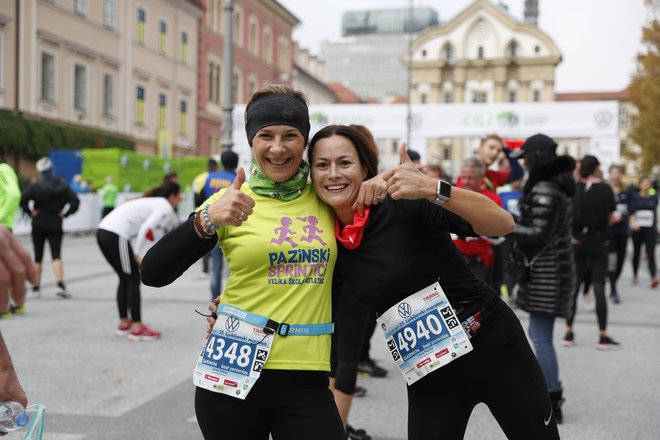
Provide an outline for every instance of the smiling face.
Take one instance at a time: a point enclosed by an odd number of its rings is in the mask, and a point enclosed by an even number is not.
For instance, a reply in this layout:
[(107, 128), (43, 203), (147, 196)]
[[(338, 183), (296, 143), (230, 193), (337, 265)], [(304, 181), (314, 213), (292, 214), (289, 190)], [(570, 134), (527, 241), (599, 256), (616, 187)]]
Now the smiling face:
[(496, 139), (492, 138), (488, 138), (480, 145), (477, 151), (478, 155), (487, 167), (494, 163), (502, 149), (502, 144)]
[(291, 178), (297, 171), (301, 163), (305, 147), (304, 138), (302, 134), (297, 128), (286, 125), (275, 125), (271, 126), (267, 126), (257, 131), (252, 141), (252, 148), (254, 157), (259, 167), (269, 178), (275, 182), (283, 182)]
[(356, 149), (350, 140), (344, 136), (334, 135), (329, 137), (321, 139), (316, 142), (311, 159), (311, 176), (316, 192), (323, 201), (337, 211), (350, 210), (358, 194), (361, 184), (367, 175), (367, 170), (361, 163)]

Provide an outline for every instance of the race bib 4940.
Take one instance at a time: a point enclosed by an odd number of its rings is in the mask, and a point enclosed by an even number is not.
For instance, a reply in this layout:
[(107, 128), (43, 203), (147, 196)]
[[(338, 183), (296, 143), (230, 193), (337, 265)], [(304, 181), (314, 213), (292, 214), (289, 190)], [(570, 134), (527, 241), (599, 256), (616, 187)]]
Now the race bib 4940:
[(472, 346), (459, 320), (446, 297), (440, 285), (436, 283), (408, 297), (389, 309), (377, 319), (383, 331), (388, 350), (402, 373), (409, 386), (426, 375), (449, 363), (472, 350)]

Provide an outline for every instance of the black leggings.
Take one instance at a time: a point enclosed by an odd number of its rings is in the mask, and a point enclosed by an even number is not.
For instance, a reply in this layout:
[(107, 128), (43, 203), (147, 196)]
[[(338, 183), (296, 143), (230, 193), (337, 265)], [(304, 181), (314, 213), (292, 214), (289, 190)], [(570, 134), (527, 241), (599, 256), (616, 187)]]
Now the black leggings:
[(140, 274), (137, 266), (132, 248), (128, 240), (119, 236), (112, 232), (98, 228), (97, 233), (97, 242), (104, 256), (119, 277), (119, 284), (117, 290), (117, 302), (120, 319), (128, 319), (130, 309), (130, 319), (134, 322), (141, 322)]
[(63, 230), (56, 230), (40, 228), (33, 225), (32, 230), (32, 236), (36, 263), (41, 263), (43, 259), (43, 254), (46, 240), (48, 240), (51, 252), (51, 257), (53, 261), (61, 258), (61, 246), (63, 235)]
[(588, 270), (590, 272), (593, 285), (599, 329), (605, 331), (607, 324), (607, 305), (605, 297), (605, 282), (607, 270), (608, 247), (607, 243), (589, 244), (582, 243), (573, 245), (577, 281), (576, 286), (576, 290), (573, 296), (573, 304), (570, 316), (567, 320), (567, 325), (572, 326), (574, 321), (579, 293), (580, 286), (584, 280), (585, 274)]
[(609, 258), (611, 261), (608, 260), (608, 275), (612, 292), (613, 291), (617, 291), (617, 283), (622, 271), (626, 255), (626, 250), (628, 239), (628, 235), (611, 235), (609, 238)]
[(248, 396), (243, 400), (197, 387), (195, 395), (195, 408), (197, 420), (205, 440), (223, 440), (230, 439), (253, 440), (268, 440), (270, 433), (274, 440), (346, 440), (346, 435), (331, 392), (328, 386), (328, 376), (326, 372), (310, 371), (263, 370), (261, 376)]
[(423, 378), (408, 388), (408, 440), (456, 440), (463, 439), (470, 415), (477, 404), (482, 402), (487, 405), (509, 440), (551, 440), (560, 438), (551, 410), (552, 406), (543, 374), (517, 317), (503, 302), (497, 308), (488, 327), (482, 329), (473, 344), (473, 351)]
[(650, 228), (644, 227), (640, 228), (639, 231), (632, 231), (633, 251), (633, 256), (632, 260), (633, 268), (633, 273), (635, 277), (637, 276), (639, 267), (640, 256), (642, 244), (644, 243), (647, 254), (649, 271), (652, 278), (656, 276), (655, 246), (656, 242), (656, 231), (655, 226)]
[[(357, 376), (357, 366), (364, 343), (364, 337), (375, 322), (374, 313), (358, 302), (345, 286), (341, 293), (339, 302), (333, 305), (336, 325), (335, 332), (332, 336), (331, 377), (335, 377), (335, 388), (346, 394), (354, 394)], [(367, 360), (368, 358), (368, 347), (367, 349)]]

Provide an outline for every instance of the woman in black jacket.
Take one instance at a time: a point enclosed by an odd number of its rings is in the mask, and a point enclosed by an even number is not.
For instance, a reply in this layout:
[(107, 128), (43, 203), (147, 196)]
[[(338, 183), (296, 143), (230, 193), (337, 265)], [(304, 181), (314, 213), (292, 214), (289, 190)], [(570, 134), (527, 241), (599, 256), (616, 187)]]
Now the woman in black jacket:
[(529, 333), (539, 362), (543, 371), (554, 408), (555, 418), (559, 424), (562, 420), (561, 405), (563, 401), (561, 384), (559, 379), (557, 358), (552, 340), (555, 317), (569, 317), (571, 307), (571, 300), (575, 287), (575, 277), (570, 232), (572, 217), (571, 199), (575, 192), (575, 183), (571, 175), (576, 162), (570, 156), (556, 156), (557, 144), (546, 135), (538, 134), (527, 139), (519, 151), (513, 153), (514, 157), (524, 157), (529, 176), (523, 190), (523, 196), (519, 203), (520, 215), (514, 231), (509, 235), (515, 240), (514, 251), (515, 270), (519, 273), (517, 303), (520, 308), (530, 313)]

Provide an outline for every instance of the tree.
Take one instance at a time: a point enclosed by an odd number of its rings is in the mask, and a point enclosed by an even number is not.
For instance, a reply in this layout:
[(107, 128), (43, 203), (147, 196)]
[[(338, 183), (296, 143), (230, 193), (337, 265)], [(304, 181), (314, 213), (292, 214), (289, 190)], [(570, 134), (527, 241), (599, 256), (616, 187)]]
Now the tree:
[(646, 51), (637, 55), (637, 71), (633, 78), (630, 88), (630, 99), (639, 111), (638, 115), (633, 118), (630, 136), (633, 141), (641, 147), (642, 172), (648, 172), (660, 163), (660, 21), (658, 21), (658, 12), (660, 8), (660, 0), (644, 0), (649, 8), (653, 17), (649, 25), (643, 28), (642, 42), (645, 46)]

